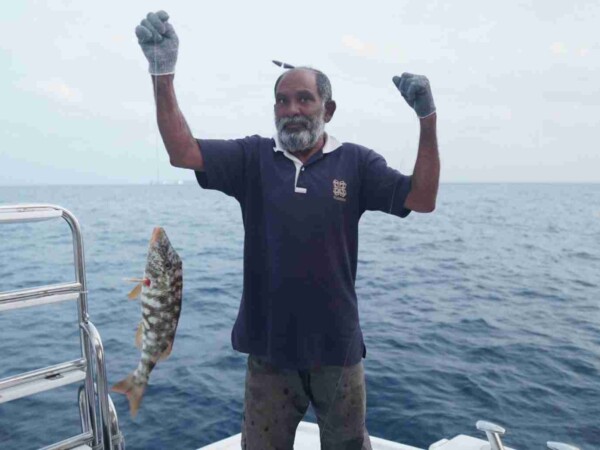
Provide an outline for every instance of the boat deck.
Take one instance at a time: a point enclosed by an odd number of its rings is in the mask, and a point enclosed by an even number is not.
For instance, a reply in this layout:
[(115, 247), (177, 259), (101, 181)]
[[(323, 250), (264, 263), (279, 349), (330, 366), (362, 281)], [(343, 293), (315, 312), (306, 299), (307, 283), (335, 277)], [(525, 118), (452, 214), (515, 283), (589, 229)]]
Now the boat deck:
[[(320, 448), (319, 431), (317, 424), (302, 421), (297, 428), (294, 450), (314, 450)], [(239, 450), (241, 447), (241, 434), (238, 434), (199, 449), (197, 450)], [(371, 437), (371, 441), (373, 450), (424, 450), (418, 448), (396, 443), (375, 437)]]
[[(487, 441), (463, 435), (459, 435), (450, 440), (443, 439), (429, 446), (428, 450), (480, 450), (487, 444), (489, 448)], [(298, 427), (294, 446), (294, 450), (315, 450), (320, 448), (319, 435), (319, 430), (317, 424), (306, 422), (301, 422)], [(241, 447), (241, 433), (203, 447), (197, 450), (239, 450)], [(419, 448), (410, 446), (371, 436), (370, 438), (373, 450), (426, 450)], [(506, 450), (512, 450), (507, 447)]]

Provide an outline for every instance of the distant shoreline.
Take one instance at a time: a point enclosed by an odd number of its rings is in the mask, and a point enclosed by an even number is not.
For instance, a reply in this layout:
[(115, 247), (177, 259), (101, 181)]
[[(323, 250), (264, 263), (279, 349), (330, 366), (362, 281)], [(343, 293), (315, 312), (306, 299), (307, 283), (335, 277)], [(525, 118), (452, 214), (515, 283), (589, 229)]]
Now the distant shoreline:
[[(197, 185), (197, 181), (193, 180), (179, 180), (175, 181), (166, 181), (158, 183), (154, 182), (144, 183), (106, 183), (84, 184), (0, 184), (0, 188), (33, 187), (127, 187), (170, 186), (180, 186)], [(600, 185), (600, 181), (447, 181), (445, 182), (440, 182), (440, 185), (466, 185), (470, 184), (483, 185), (497, 185), (501, 184), (510, 185)]]

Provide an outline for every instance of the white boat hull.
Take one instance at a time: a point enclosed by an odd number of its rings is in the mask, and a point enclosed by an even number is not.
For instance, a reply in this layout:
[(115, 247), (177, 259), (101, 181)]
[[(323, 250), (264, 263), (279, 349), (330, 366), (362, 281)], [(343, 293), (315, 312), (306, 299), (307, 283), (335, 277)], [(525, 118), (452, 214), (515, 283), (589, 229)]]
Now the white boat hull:
[[(319, 431), (317, 424), (302, 421), (298, 426), (295, 439), (294, 450), (315, 450), (320, 448)], [(238, 434), (199, 449), (197, 450), (239, 450), (241, 447), (241, 434)], [(383, 439), (375, 437), (370, 437), (373, 450), (424, 450), (418, 448), (396, 443)]]
[[(464, 435), (459, 435), (449, 440), (444, 438), (430, 445), (427, 450), (476, 450), (489, 449), (489, 444), (487, 441)], [(306, 422), (301, 422), (297, 429), (294, 446), (294, 450), (316, 450), (320, 448), (319, 431), (317, 424)], [(241, 450), (241, 433), (203, 447), (197, 450)], [(370, 438), (373, 450), (425, 450), (423, 449), (391, 441), (376, 437), (370, 436)], [(505, 450), (514, 450), (506, 446)]]

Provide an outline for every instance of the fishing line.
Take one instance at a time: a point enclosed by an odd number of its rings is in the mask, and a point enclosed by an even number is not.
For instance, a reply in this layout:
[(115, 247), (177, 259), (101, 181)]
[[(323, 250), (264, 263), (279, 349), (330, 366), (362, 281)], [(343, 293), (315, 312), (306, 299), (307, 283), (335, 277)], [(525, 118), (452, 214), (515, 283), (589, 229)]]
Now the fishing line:
[[(158, 84), (157, 65), (157, 47), (158, 41), (156, 38), (154, 48), (154, 84), (155, 106), (155, 122), (158, 118)], [(155, 153), (156, 175), (156, 184), (159, 185), (160, 174), (159, 171), (159, 152), (158, 145), (159, 147), (158, 139), (159, 129), (155, 133)]]

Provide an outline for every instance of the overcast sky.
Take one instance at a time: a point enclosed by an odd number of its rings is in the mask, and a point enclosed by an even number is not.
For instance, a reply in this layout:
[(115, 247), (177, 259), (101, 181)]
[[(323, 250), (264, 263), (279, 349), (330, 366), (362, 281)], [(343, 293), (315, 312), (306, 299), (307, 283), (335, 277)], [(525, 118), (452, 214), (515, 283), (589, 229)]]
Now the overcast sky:
[(2, 7), (0, 50), (0, 184), (147, 183), (156, 179), (158, 167), (160, 180), (193, 180), (191, 171), (171, 168), (155, 124), (152, 90), (146, 62), (134, 36), (134, 29), (147, 12), (165, 8), (180, 39), (179, 60), (176, 69), (176, 87), (180, 104), (195, 137), (226, 138), (273, 134), (273, 83), (282, 70), (269, 62), (273, 59), (320, 68), (330, 76), (338, 109), (327, 130), (340, 140), (359, 143), (380, 152), (392, 167), (411, 174), (417, 152), (418, 120), (390, 81), (393, 75), (408, 71), (429, 77), (438, 111), (438, 132), (442, 166), (442, 181), (600, 182), (600, 2), (594, 1), (388, 1), (186, 1), (110, 0), (99, 2), (47, 0), (6, 2)]

